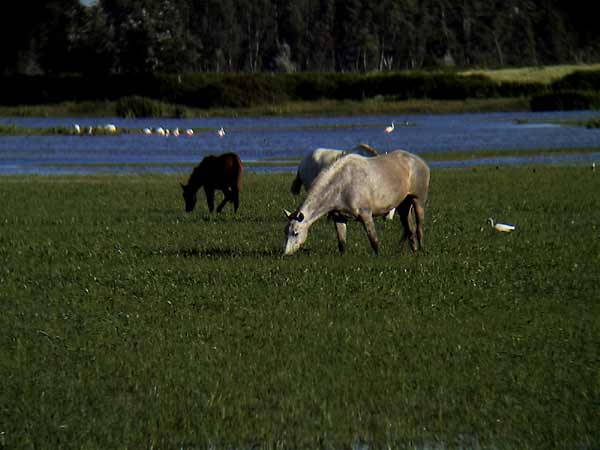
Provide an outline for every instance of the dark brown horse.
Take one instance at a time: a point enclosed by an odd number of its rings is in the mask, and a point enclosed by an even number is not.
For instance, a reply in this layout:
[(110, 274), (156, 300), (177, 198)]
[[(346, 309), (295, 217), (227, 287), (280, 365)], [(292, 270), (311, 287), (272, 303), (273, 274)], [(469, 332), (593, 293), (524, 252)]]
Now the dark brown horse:
[(214, 207), (214, 200), (215, 190), (223, 191), (224, 199), (217, 208), (217, 212), (220, 212), (228, 201), (232, 201), (236, 213), (239, 206), (239, 193), (242, 189), (243, 167), (242, 162), (236, 153), (226, 153), (218, 156), (211, 155), (204, 157), (200, 164), (195, 168), (189, 178), (187, 185), (181, 185), (185, 202), (185, 210), (189, 212), (193, 211), (197, 200), (197, 192), (200, 187), (204, 187), (206, 195), (209, 211), (213, 213)]

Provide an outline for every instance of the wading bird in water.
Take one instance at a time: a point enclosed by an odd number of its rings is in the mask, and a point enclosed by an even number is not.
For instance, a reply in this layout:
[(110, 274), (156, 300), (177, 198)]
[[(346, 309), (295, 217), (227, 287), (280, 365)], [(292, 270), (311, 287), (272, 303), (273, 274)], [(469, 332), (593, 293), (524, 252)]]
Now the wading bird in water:
[(217, 134), (218, 132), (219, 137), (222, 137), (226, 135), (225, 131), (223, 127), (222, 127), (218, 130)]
[(391, 125), (386, 127), (384, 131), (385, 131), (385, 133), (389, 134), (393, 132), (394, 130), (394, 123), (393, 121)]

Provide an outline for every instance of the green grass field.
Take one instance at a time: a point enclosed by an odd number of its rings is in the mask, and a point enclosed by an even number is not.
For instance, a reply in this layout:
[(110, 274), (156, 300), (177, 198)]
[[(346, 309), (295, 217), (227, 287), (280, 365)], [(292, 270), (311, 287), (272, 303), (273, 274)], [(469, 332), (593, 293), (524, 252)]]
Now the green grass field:
[[(400, 245), (400, 224), (379, 222), (380, 255), (373, 255), (364, 232), (357, 222), (350, 225), (348, 254), (339, 257), (333, 224), (323, 219), (312, 227), (305, 248), (292, 257), (282, 258), (284, 218), (282, 208), (292, 209), (300, 202), (289, 193), (292, 174), (247, 174), (239, 212), (209, 216), (202, 193), (196, 213), (185, 215), (177, 175), (85, 176), (0, 176), (0, 349), (0, 448), (81, 449), (381, 449), (388, 448), (599, 449), (600, 373), (600, 173), (585, 167), (537, 167), (433, 169), (428, 206), (424, 252), (416, 257)], [(486, 222), (487, 217), (517, 224), (512, 234), (495, 234)]]

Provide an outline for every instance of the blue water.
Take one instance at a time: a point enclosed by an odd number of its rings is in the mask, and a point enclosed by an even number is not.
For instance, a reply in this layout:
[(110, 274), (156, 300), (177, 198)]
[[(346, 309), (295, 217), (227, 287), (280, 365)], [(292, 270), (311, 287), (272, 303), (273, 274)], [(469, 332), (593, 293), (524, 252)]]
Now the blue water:
[[(278, 118), (139, 119), (105, 118), (94, 119), (51, 118), (0, 118), (0, 124), (27, 127), (42, 127), (71, 126), (76, 122), (83, 128), (111, 123), (126, 128), (163, 127), (172, 129), (203, 128), (210, 130), (190, 137), (173, 137), (147, 136), (140, 133), (109, 136), (0, 136), (0, 174), (35, 173), (80, 173), (132, 171), (189, 171), (187, 168), (152, 167), (153, 164), (197, 164), (204, 155), (232, 151), (238, 153), (244, 161), (274, 160), (300, 156), (317, 147), (350, 148), (360, 143), (366, 143), (381, 151), (389, 151), (400, 148), (415, 152), (447, 152), (484, 149), (503, 150), (551, 148), (581, 148), (600, 147), (600, 130), (573, 126), (558, 125), (558, 121), (600, 118), (600, 111), (528, 113), (493, 113), (436, 115), (373, 116)], [(544, 157), (512, 157), (454, 162), (434, 162), (432, 167), (474, 164), (576, 163), (600, 160), (599, 153)], [(384, 134), (383, 129), (393, 121), (397, 127), (392, 134)], [(227, 133), (222, 139), (215, 131), (223, 125)], [(294, 170), (291, 168), (275, 167), (254, 170)], [(123, 166), (133, 163), (137, 166)]]

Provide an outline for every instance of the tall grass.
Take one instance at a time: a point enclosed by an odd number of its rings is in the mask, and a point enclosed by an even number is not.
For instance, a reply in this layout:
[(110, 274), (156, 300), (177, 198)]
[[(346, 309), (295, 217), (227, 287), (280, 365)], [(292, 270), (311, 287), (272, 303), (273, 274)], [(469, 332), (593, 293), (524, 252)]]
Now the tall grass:
[[(400, 247), (399, 223), (378, 222), (382, 253), (374, 257), (361, 226), (350, 223), (348, 254), (338, 257), (333, 225), (324, 219), (313, 226), (304, 250), (290, 258), (281, 257), (284, 221), (281, 207), (292, 208), (300, 201), (289, 194), (290, 175), (247, 175), (240, 212), (209, 216), (201, 194), (197, 212), (185, 216), (177, 176), (20, 176), (0, 178), (1, 219), (0, 224), (0, 349), (0, 445), (4, 448), (345, 448), (366, 444), (371, 448), (597, 448), (600, 444), (597, 422), (600, 397), (600, 305), (597, 288), (600, 277), (600, 175), (584, 167), (540, 167), (503, 169), (433, 170), (427, 214), (425, 252), (415, 257)], [(506, 235), (494, 234), (485, 221), (489, 217), (517, 224), (516, 232)]]

